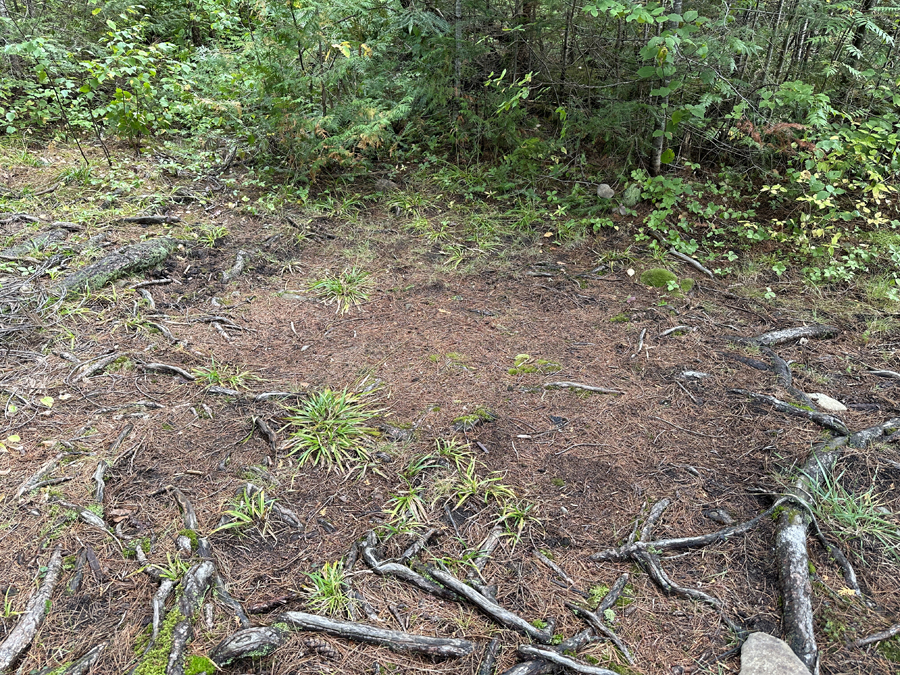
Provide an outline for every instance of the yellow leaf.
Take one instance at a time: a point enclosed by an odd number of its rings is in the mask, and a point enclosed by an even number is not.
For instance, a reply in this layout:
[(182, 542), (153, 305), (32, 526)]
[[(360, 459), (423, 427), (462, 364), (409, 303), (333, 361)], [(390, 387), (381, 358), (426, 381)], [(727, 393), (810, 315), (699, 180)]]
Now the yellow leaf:
[(19, 443), (21, 440), (20, 436), (16, 434), (12, 435), (10, 435), (6, 440), (10, 443)]

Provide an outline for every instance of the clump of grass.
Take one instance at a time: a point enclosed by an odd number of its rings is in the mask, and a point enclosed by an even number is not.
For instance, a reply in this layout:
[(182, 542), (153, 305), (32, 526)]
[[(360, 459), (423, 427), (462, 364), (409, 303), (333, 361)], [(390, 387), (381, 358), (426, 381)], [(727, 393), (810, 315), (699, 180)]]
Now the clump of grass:
[(360, 395), (345, 390), (339, 392), (325, 389), (311, 395), (299, 406), (288, 409), (287, 421), (291, 429), (286, 446), (292, 454), (297, 454), (300, 466), (310, 463), (328, 468), (335, 466), (341, 471), (348, 462), (362, 462), (369, 458), (364, 444), (374, 430), (367, 423), (381, 411), (370, 408)]
[(213, 533), (225, 530), (234, 529), (241, 530), (254, 525), (264, 537), (269, 530), (271, 512), (275, 499), (268, 499), (264, 490), (259, 490), (251, 495), (245, 489), (224, 513), (228, 520), (213, 531)]
[(336, 275), (327, 275), (323, 279), (313, 280), (308, 287), (317, 293), (319, 297), (327, 304), (337, 303), (337, 312), (346, 313), (352, 307), (360, 305), (368, 299), (371, 283), (370, 274), (356, 267), (351, 267)]
[(349, 599), (345, 592), (344, 585), (345, 575), (342, 562), (338, 561), (334, 563), (325, 563), (321, 569), (307, 574), (311, 582), (309, 586), (303, 587), (307, 594), (307, 605), (316, 612), (332, 615), (346, 608), (349, 603)]
[[(822, 480), (813, 486), (812, 491), (814, 497), (813, 510), (820, 520), (829, 524), (843, 540), (850, 542), (870, 543), (877, 542), (878, 547), (900, 562), (900, 527), (891, 519), (875, 491), (874, 482), (863, 494), (855, 495), (848, 491), (842, 484), (843, 473), (836, 478), (831, 477), (825, 471)], [(865, 562), (863, 554), (864, 546), (860, 546), (860, 558)]]
[(247, 382), (262, 379), (248, 371), (242, 371), (224, 364), (217, 363), (213, 357), (209, 366), (202, 366), (192, 370), (193, 375), (210, 386), (228, 386), (235, 389), (247, 388)]

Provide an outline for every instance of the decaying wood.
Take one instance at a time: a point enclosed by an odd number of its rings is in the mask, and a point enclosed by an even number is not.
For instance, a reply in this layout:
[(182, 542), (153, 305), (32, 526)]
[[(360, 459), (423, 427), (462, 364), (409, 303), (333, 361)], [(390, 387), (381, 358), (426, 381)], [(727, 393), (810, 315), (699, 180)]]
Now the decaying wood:
[(66, 453), (60, 453), (40, 467), (37, 472), (24, 481), (17, 489), (14, 495), (14, 499), (18, 499), (29, 492), (34, 489), (35, 485), (42, 481), (44, 477), (55, 469), (60, 459), (64, 457)]
[(500, 643), (498, 639), (494, 638), (486, 645), (483, 656), (477, 671), (476, 675), (493, 675), (500, 649)]
[(79, 592), (83, 580), (84, 572), (84, 565), (86, 561), (86, 551), (85, 547), (81, 547), (76, 557), (75, 569), (67, 585), (67, 593), (73, 595)]
[(277, 438), (275, 434), (263, 418), (256, 416), (253, 419), (254, 425), (263, 435), (269, 443), (271, 450), (274, 454), (277, 450)]
[(586, 675), (617, 675), (614, 671), (582, 663), (549, 649), (542, 649), (527, 645), (521, 645), (518, 649), (518, 653), (524, 657), (543, 660), (576, 672)]
[(839, 333), (839, 329), (833, 326), (827, 325), (812, 325), (800, 327), (783, 329), (768, 332), (753, 338), (741, 338), (737, 340), (746, 343), (755, 344), (763, 346), (772, 346), (786, 343), (805, 338), (828, 338), (833, 337)]
[(667, 329), (660, 333), (658, 337), (665, 337), (676, 332), (681, 331), (688, 331), (693, 330), (693, 327), (685, 325), (680, 325)]
[(173, 486), (169, 485), (168, 490), (173, 496), (179, 508), (182, 513), (184, 528), (191, 530), (197, 530), (199, 525), (196, 513), (190, 501), (181, 490)]
[(209, 658), (219, 667), (224, 667), (242, 658), (249, 656), (256, 658), (270, 654), (280, 647), (284, 642), (284, 634), (275, 627), (249, 627), (238, 631), (222, 640), (209, 654)]
[(323, 632), (327, 634), (355, 641), (375, 644), (393, 649), (397, 651), (424, 654), (437, 657), (452, 658), (467, 656), (473, 652), (474, 646), (472, 642), (460, 639), (431, 637), (378, 628), (363, 624), (329, 619), (320, 616), (299, 612), (285, 612), (279, 616), (278, 620), (301, 630)]
[(573, 579), (558, 565), (537, 549), (534, 549), (535, 556), (546, 566), (559, 576), (569, 587), (574, 589), (576, 585)]
[(119, 278), (149, 269), (161, 263), (175, 250), (178, 242), (173, 238), (161, 237), (136, 243), (108, 255), (94, 263), (65, 277), (53, 292), (54, 296), (67, 297), (85, 291), (96, 290)]
[(900, 623), (898, 623), (885, 630), (857, 640), (852, 643), (854, 646), (861, 647), (869, 645), (892, 638), (900, 634)]
[(91, 511), (76, 504), (62, 500), (57, 500), (56, 503), (65, 508), (75, 511), (81, 521), (88, 525), (102, 530), (111, 536), (118, 543), (121, 549), (121, 543), (113, 531), (100, 516)]
[(719, 352), (719, 355), (724, 357), (744, 364), (761, 371), (770, 371), (771, 367), (767, 364), (757, 359), (741, 355), (728, 352)]
[[(114, 454), (129, 435), (130, 435), (134, 428), (134, 424), (128, 423), (123, 428), (113, 442), (109, 447), (108, 451), (110, 455)], [(140, 402), (132, 405), (147, 405), (152, 402)], [(103, 501), (98, 499), (97, 501)]]
[(434, 568), (429, 570), (431, 576), (446, 587), (467, 600), (499, 624), (522, 633), (543, 644), (549, 644), (552, 640), (552, 632), (539, 629), (517, 615), (502, 607), (473, 588), (442, 569)]
[(193, 629), (189, 620), (185, 619), (176, 624), (172, 630), (171, 639), (171, 645), (166, 670), (166, 675), (185, 675), (184, 669), (185, 653), (187, 645), (193, 637)]
[(62, 545), (57, 545), (54, 550), (47, 565), (47, 570), (43, 581), (38, 589), (31, 597), (18, 623), (8, 634), (0, 647), (0, 672), (5, 672), (11, 667), (30, 644), (43, 621), (50, 606), (50, 599), (62, 571)]
[(850, 432), (842, 420), (829, 414), (808, 410), (794, 406), (771, 396), (756, 393), (741, 389), (729, 389), (730, 392), (746, 396), (758, 401), (769, 403), (776, 411), (793, 416), (805, 418), (846, 437)]
[(627, 584), (630, 578), (628, 573), (624, 573), (617, 578), (613, 585), (598, 605), (595, 611), (596, 614), (602, 614), (608, 609), (612, 608), (616, 603)]
[(177, 366), (161, 363), (137, 363), (138, 368), (145, 372), (155, 372), (159, 373), (177, 375), (188, 381), (196, 381), (196, 376)]
[(571, 388), (584, 390), (596, 393), (619, 395), (626, 393), (620, 390), (594, 386), (575, 382), (563, 381), (559, 382), (554, 382), (546, 383), (541, 386), (544, 388)]

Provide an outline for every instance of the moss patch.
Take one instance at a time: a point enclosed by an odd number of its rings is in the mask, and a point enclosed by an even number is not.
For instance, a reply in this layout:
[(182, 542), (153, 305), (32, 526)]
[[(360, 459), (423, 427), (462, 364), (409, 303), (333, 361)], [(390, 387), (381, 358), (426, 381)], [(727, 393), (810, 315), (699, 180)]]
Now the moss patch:
[[(172, 609), (165, 618), (162, 624), (155, 644), (144, 656), (133, 672), (133, 675), (165, 675), (172, 644), (173, 633), (175, 626), (185, 618), (178, 609)], [(140, 651), (140, 642), (137, 647)]]
[(894, 663), (900, 663), (900, 637), (895, 637), (888, 640), (884, 640), (878, 644), (877, 651), (886, 659)]
[(205, 656), (192, 655), (188, 657), (184, 670), (185, 675), (215, 675), (217, 668), (215, 664), (212, 660)]
[(675, 274), (668, 270), (660, 268), (645, 270), (640, 277), (640, 281), (645, 285), (652, 287), (663, 288), (667, 288), (670, 282), (677, 283), (678, 279)]
[(199, 538), (195, 530), (189, 529), (182, 529), (178, 534), (178, 536), (186, 536), (190, 541), (193, 552), (197, 550), (199, 546)]
[(514, 360), (514, 366), (508, 370), (509, 374), (516, 375), (533, 373), (548, 374), (559, 372), (562, 368), (561, 364), (543, 359), (533, 359), (529, 354), (518, 354)]

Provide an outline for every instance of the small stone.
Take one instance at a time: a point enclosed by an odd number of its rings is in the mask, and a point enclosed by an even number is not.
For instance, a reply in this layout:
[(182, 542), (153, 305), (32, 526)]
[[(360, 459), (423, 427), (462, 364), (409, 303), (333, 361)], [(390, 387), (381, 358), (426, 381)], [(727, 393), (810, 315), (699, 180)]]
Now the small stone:
[(605, 184), (600, 184), (597, 188), (597, 197), (604, 199), (611, 199), (615, 196), (615, 192), (609, 185), (604, 183)]
[(388, 192), (393, 191), (399, 189), (399, 185), (388, 179), (381, 178), (375, 181), (375, 186), (376, 190), (380, 192)]
[(847, 407), (837, 400), (822, 393), (809, 393), (809, 398), (813, 400), (820, 409), (827, 412), (844, 412), (848, 410)]
[(733, 524), (735, 521), (726, 510), (718, 508), (720, 509), (709, 509), (702, 512), (704, 516), (716, 522), (727, 526)]
[(785, 642), (765, 633), (757, 632), (750, 635), (742, 647), (741, 654), (741, 669), (738, 675), (809, 675), (809, 671), (803, 663)]

